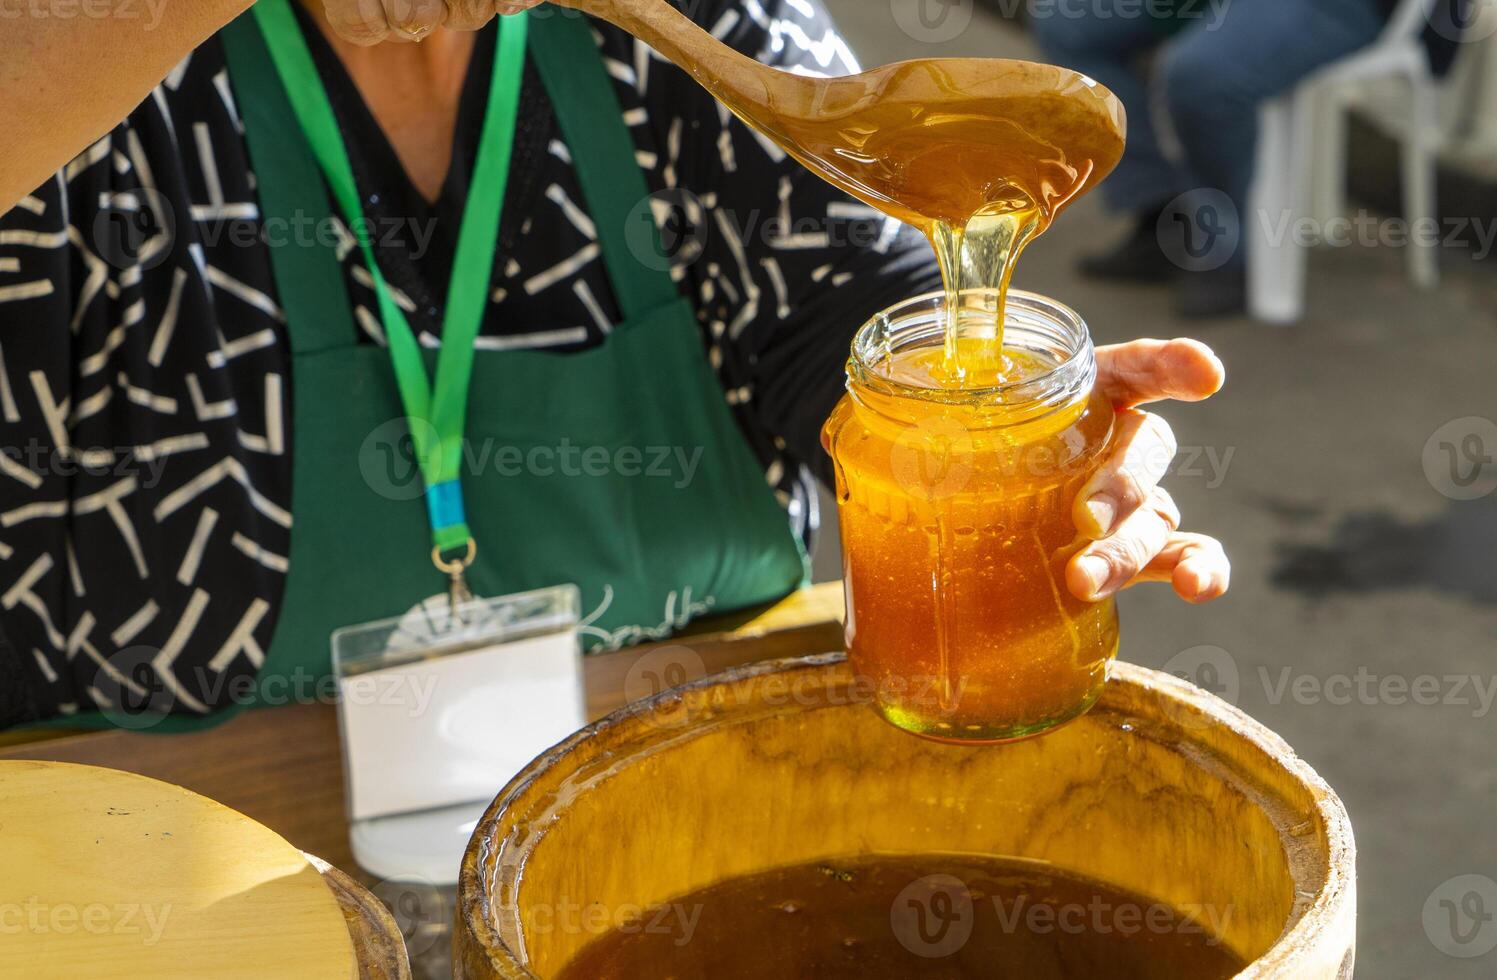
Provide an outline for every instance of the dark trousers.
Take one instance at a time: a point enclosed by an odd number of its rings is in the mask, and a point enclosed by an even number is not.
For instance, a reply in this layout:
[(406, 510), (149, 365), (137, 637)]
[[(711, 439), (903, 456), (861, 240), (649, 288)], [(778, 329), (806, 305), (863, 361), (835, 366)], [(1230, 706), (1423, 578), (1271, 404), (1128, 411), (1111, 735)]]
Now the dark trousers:
[[(1167, 24), (1146, 15), (1149, 5), (1133, 0), (1059, 0), (1042, 6), (1030, 20), (1046, 60), (1083, 72), (1110, 88), (1125, 104), (1129, 126), (1127, 150), (1118, 168), (1102, 186), (1105, 199), (1116, 210), (1135, 213), (1162, 204), (1187, 191), (1204, 188), (1223, 190), (1244, 214), (1252, 178), (1257, 136), (1257, 107), (1262, 101), (1288, 90), (1319, 67), (1374, 42), (1386, 23), (1376, 0), (1194, 0), (1178, 3), (1176, 17)], [(1166, 118), (1179, 144), (1178, 152), (1167, 152), (1158, 124)]]

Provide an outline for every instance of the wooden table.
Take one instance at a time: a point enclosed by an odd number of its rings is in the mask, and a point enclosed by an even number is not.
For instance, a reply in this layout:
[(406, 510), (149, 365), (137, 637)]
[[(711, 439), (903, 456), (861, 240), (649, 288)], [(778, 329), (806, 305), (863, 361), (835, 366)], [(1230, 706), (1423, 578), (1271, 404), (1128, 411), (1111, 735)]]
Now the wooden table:
[[(0, 758), (65, 761), (128, 770), (182, 786), (236, 809), (281, 834), (296, 847), (320, 857), (371, 885), (377, 880), (357, 867), (349, 847), (336, 710), (332, 704), (314, 703), (248, 711), (209, 731), (190, 734), (158, 735), (117, 730), (71, 734), (0, 746)], [(804, 590), (766, 609), (706, 620), (672, 641), (587, 657), (584, 673), (589, 716), (599, 718), (627, 701), (684, 681), (746, 663), (830, 651), (842, 647), (842, 594), (839, 582)]]

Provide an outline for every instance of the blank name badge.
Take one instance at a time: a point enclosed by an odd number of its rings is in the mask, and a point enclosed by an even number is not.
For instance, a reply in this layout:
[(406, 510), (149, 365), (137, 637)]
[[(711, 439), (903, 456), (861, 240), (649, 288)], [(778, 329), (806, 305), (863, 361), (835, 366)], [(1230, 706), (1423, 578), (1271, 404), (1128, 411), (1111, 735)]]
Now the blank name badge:
[(585, 721), (578, 632), (579, 590), (569, 585), (495, 598), (470, 600), (453, 609), (445, 596), (436, 596), (399, 618), (339, 629), (332, 637), (333, 666), (337, 679), (350, 822), (357, 822), (491, 800), (532, 758), (581, 727)]

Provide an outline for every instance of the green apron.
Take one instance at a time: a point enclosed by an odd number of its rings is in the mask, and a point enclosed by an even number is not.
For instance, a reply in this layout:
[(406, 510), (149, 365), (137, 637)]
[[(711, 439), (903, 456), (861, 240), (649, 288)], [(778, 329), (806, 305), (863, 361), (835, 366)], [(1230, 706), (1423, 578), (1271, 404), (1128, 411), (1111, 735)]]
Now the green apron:
[[(656, 260), (645, 265), (630, 252), (642, 236), (627, 225), (649, 193), (609, 80), (585, 18), (556, 14), (530, 19), (529, 46), (568, 143), (596, 229), (603, 262), (624, 316), (600, 346), (576, 354), (478, 350), (468, 407), (463, 489), (478, 556), (465, 575), (476, 595), (493, 596), (570, 582), (581, 588), (584, 645), (596, 649), (667, 636), (694, 614), (726, 611), (778, 599), (807, 581), (807, 557), (741, 433), (707, 360), (693, 308)], [(406, 421), (386, 349), (361, 342), (334, 250), (314, 241), (271, 248), (275, 280), (291, 339), (293, 392), (293, 517), (288, 575), (279, 616), (257, 688), (271, 696), (282, 678), (325, 679), (330, 671), (330, 634), (342, 626), (400, 615), (446, 586), (430, 560), (431, 540), (419, 471), (388, 452)], [(265, 222), (331, 215), (323, 178), (293, 115), (251, 10), (221, 31)], [(186, 731), (222, 721), (235, 707), (207, 717), (172, 715), (150, 730)], [(86, 716), (72, 716), (65, 725), (87, 725)]]

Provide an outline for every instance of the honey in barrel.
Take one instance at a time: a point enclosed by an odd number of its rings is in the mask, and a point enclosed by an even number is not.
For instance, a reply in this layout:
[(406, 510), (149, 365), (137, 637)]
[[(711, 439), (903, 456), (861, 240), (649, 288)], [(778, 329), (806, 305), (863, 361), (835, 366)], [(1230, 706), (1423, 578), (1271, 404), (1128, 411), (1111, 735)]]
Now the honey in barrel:
[(1246, 965), (1216, 937), (1232, 909), (1178, 909), (1041, 863), (975, 856), (870, 856), (802, 865), (729, 880), (648, 910), (588, 943), (559, 974), (559, 980), (889, 980), (1024, 978), (1028, 980), (1225, 980)]

